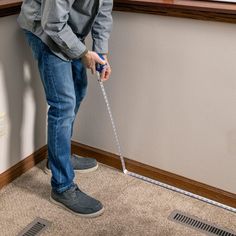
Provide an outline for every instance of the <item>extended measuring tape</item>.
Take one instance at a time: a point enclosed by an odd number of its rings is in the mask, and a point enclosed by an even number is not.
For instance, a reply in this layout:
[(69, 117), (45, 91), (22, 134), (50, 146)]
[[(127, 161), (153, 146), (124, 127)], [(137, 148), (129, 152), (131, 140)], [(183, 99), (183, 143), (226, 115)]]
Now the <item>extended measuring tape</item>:
[[(198, 195), (181, 189), (175, 187), (158, 181), (129, 171), (126, 168), (125, 162), (122, 153), (118, 135), (114, 121), (110, 106), (105, 89), (103, 83), (100, 78), (100, 73), (101, 73), (103, 69), (105, 69), (106, 65), (97, 64), (96, 67), (97, 74), (97, 78), (101, 88), (103, 96), (105, 101), (112, 126), (116, 144), (118, 150), (118, 154), (120, 158), (122, 166), (123, 173), (128, 175), (145, 181), (165, 188), (185, 195), (196, 199), (207, 203), (224, 209), (232, 212), (236, 213), (236, 208), (231, 207), (226, 205), (207, 198)], [(98, 54), (103, 61), (104, 57), (100, 54)]]
[[(98, 81), (100, 85), (102, 92), (107, 108), (109, 115), (113, 130), (115, 138), (115, 140), (118, 151), (119, 156), (121, 161), (122, 167), (123, 172), (126, 174), (127, 172), (124, 159), (122, 154), (121, 147), (115, 124), (111, 110), (110, 106), (105, 89), (103, 83), (100, 78), (100, 73), (105, 69), (106, 65), (96, 64), (96, 68)], [(105, 60), (105, 58), (100, 54), (98, 54), (102, 60)]]

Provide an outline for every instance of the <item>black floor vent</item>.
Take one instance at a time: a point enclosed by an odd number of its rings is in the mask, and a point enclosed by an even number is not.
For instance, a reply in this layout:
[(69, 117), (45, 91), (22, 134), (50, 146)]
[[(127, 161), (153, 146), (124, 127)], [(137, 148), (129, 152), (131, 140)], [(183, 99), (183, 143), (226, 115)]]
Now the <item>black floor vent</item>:
[(168, 218), (169, 220), (174, 221), (189, 227), (206, 234), (206, 235), (210, 235), (229, 236), (236, 236), (236, 233), (231, 230), (221, 227), (219, 227), (216, 225), (206, 221), (200, 219), (194, 216), (189, 215), (185, 213), (183, 213), (177, 210), (176, 210), (172, 212)]
[(44, 219), (38, 218), (36, 218), (36, 219), (23, 229), (17, 236), (38, 236), (48, 228), (51, 224), (52, 223)]

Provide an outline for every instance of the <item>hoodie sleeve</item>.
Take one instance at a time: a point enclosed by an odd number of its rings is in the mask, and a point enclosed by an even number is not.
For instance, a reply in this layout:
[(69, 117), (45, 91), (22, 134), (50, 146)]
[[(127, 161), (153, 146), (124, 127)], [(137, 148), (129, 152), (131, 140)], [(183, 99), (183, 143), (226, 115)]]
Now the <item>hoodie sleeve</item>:
[(42, 15), (41, 24), (44, 31), (58, 46), (65, 55), (70, 59), (74, 59), (79, 58), (84, 55), (87, 51), (86, 47), (79, 39), (74, 33), (71, 28), (68, 24), (69, 13), (72, 6), (75, 0), (42, 0)]

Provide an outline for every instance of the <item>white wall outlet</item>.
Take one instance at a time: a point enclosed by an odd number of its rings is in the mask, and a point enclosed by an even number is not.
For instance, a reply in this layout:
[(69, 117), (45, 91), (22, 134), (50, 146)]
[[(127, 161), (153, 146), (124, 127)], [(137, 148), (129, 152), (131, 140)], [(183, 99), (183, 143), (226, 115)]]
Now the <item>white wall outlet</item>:
[(6, 131), (6, 128), (5, 115), (6, 117), (5, 113), (0, 113), (0, 137), (5, 135)]

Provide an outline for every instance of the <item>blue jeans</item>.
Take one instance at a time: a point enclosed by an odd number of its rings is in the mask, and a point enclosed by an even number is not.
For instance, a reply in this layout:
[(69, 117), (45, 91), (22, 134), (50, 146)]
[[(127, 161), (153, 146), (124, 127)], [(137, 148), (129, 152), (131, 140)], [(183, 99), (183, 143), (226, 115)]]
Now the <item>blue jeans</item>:
[(44, 87), (47, 102), (49, 106), (48, 115), (48, 132), (47, 136), (48, 150), (48, 155), (50, 166), (52, 172), (51, 185), (53, 190), (60, 193), (70, 188), (74, 185), (73, 181), (74, 177), (74, 171), (70, 162), (71, 150), (71, 139), (73, 127), (73, 123), (81, 102), (86, 94), (87, 86), (87, 80), (86, 69), (78, 58), (78, 60), (65, 61), (54, 55), (46, 45), (36, 36), (29, 31), (25, 31), (26, 38), (32, 50), (34, 57), (37, 61), (41, 79)]

